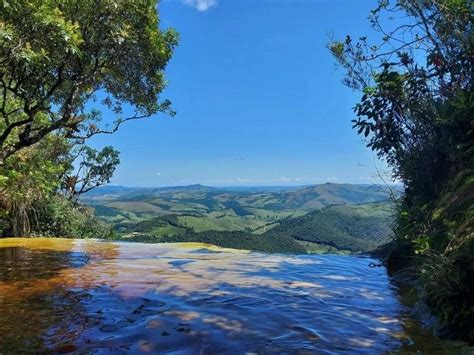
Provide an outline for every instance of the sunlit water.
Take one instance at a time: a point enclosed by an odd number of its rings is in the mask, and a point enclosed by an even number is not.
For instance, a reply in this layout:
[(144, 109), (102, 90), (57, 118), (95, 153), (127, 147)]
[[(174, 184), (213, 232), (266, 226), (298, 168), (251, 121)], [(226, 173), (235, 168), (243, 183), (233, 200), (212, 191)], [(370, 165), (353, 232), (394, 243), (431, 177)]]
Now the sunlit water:
[(399, 351), (435, 353), (469, 353), (462, 345), (442, 341), (416, 326), (399, 300), (396, 286), (391, 282), (383, 267), (368, 267), (374, 260), (368, 258), (330, 255), (308, 256), (270, 255), (204, 247), (199, 245), (120, 243), (59, 239), (0, 239), (0, 353), (26, 351), (108, 353), (158, 353), (188, 354), (290, 353), (383, 353)]

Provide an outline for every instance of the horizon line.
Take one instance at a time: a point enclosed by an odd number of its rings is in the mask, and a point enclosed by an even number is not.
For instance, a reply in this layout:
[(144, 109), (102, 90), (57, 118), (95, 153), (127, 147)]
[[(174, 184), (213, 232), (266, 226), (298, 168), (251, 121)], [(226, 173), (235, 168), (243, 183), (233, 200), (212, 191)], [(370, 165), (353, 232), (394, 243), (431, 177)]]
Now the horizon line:
[(221, 184), (216, 185), (199, 183), (181, 184), (160, 185), (150, 186), (131, 185), (117, 184), (109, 184), (98, 186), (98, 188), (109, 187), (139, 188), (162, 188), (185, 187), (200, 186), (204, 187), (219, 188), (280, 188), (303, 187), (325, 185), (366, 185), (389, 186), (401, 186), (401, 183), (390, 183), (390, 184), (379, 182), (381, 183), (369, 182), (352, 183), (348, 182), (323, 182), (321, 183), (295, 184), (278, 185), (258, 185), (260, 184), (252, 185), (219, 185)]

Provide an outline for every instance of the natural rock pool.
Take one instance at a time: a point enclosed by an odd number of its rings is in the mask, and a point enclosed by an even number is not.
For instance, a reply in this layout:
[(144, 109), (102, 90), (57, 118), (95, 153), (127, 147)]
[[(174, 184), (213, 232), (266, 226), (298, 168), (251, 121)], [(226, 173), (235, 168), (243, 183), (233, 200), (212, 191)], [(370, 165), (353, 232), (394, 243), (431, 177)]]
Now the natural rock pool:
[(383, 267), (368, 267), (375, 260), (363, 257), (327, 255), (272, 255), (222, 249), (195, 244), (153, 244), (104, 242), (91, 240), (49, 239), (2, 239), (0, 245), (0, 354), (24, 351), (110, 353), (158, 353), (188, 354), (290, 353), (382, 353), (400, 351), (446, 354), (469, 353), (461, 344), (442, 341), (416, 325), (399, 299), (397, 287), (390, 279)]

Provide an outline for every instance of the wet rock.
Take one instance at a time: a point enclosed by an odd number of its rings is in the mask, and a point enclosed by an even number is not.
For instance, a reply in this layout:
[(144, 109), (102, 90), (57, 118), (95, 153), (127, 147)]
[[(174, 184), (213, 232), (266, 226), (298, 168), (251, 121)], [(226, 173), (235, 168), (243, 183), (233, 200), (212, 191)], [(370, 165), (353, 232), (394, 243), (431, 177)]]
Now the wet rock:
[(105, 325), (100, 328), (101, 331), (104, 332), (113, 332), (117, 331), (118, 327), (116, 324), (108, 324), (110, 325)]

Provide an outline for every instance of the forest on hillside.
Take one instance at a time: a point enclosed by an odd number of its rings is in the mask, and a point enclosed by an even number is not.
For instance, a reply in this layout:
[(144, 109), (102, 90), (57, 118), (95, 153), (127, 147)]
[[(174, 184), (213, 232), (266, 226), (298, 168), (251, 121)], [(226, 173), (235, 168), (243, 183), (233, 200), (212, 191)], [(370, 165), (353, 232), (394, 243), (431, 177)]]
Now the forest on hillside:
[[(84, 201), (94, 207), (98, 217), (112, 225), (116, 239), (154, 242), (187, 241), (212, 243), (220, 246), (271, 252), (290, 252), (333, 251), (368, 252), (389, 241), (392, 235), (391, 226), (394, 213), (389, 188), (381, 185), (327, 184), (300, 187), (284, 188), (277, 192), (260, 191), (256, 188), (250, 192), (232, 188), (216, 188), (197, 185), (168, 188), (129, 189), (122, 190), (98, 189), (91, 195), (86, 195)], [(315, 245), (305, 244), (309, 249), (297, 241), (311, 242)]]

